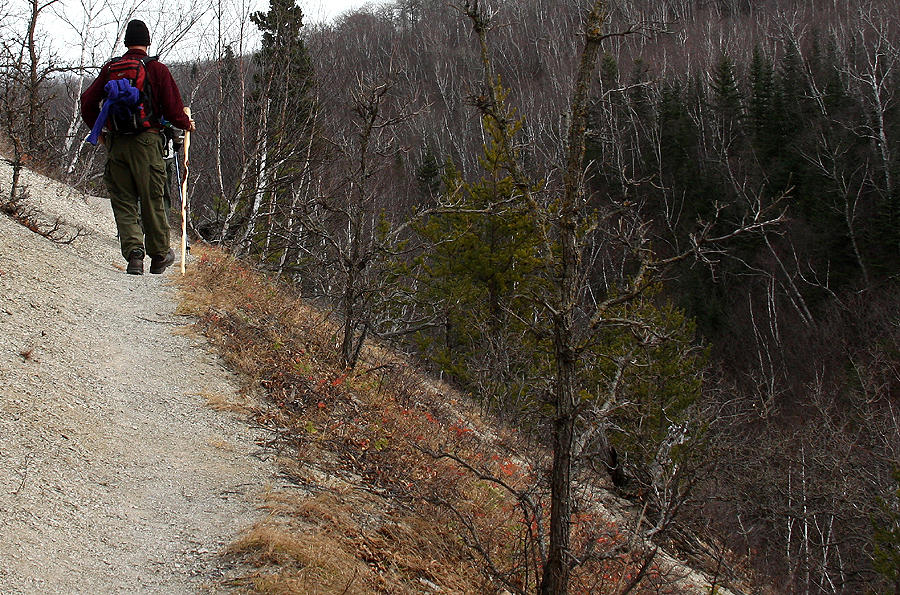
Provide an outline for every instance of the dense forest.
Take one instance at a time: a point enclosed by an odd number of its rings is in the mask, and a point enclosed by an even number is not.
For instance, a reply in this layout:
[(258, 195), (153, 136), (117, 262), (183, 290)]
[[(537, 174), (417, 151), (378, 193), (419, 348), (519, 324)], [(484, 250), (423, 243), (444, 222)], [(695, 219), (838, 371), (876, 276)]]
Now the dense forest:
[[(257, 9), (222, 3), (205, 13), (210, 49), (192, 60), (169, 62), (198, 123), (190, 163), (191, 232), (293, 283), (304, 297), (334, 312), (343, 327), (334, 344), (346, 366), (354, 367), (363, 341), (390, 341), (472, 396), (488, 412), (556, 454), (538, 486), (563, 502), (553, 519), (584, 509), (589, 492), (576, 487), (598, 482), (646, 508), (646, 537), (748, 572), (779, 593), (900, 593), (900, 41), (900, 13), (888, 0), (678, 0), (609, 2), (530, 0), (401, 0), (349, 13), (332, 23), (309, 26), (294, 0), (271, 0)], [(76, 109), (77, 96), (102, 62), (78, 68), (41, 53), (33, 36), (43, 5), (30, 3), (0, 28), (3, 152), (14, 166), (39, 165), (85, 187), (99, 187), (104, 153), (85, 144)], [(551, 528), (543, 591), (556, 593), (579, 552)], [(193, 16), (180, 13), (170, 45), (189, 32)]]

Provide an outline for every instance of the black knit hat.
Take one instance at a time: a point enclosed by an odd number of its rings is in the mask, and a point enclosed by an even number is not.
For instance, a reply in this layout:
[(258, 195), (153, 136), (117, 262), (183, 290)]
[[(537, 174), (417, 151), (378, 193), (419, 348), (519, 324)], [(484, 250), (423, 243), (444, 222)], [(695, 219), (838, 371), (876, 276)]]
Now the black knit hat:
[(140, 20), (131, 20), (127, 25), (124, 38), (124, 44), (126, 47), (137, 46), (149, 46), (151, 42), (150, 33), (145, 23)]

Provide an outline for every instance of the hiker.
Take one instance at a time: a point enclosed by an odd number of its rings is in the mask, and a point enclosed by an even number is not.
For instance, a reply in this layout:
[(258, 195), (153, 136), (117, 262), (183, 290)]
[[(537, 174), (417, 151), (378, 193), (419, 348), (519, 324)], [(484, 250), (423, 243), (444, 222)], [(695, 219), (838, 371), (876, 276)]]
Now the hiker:
[(151, 256), (150, 273), (161, 274), (175, 261), (175, 255), (170, 246), (169, 226), (163, 190), (168, 182), (163, 154), (166, 139), (160, 122), (164, 119), (182, 130), (195, 131), (194, 121), (186, 115), (179, 90), (168, 68), (155, 57), (149, 57), (147, 51), (152, 41), (147, 26), (141, 20), (131, 20), (126, 27), (124, 42), (127, 52), (105, 64), (97, 78), (81, 96), (82, 119), (92, 130), (88, 142), (101, 142), (108, 149), (104, 178), (109, 191), (123, 256), (128, 261), (126, 273), (136, 275), (143, 275), (145, 255)]

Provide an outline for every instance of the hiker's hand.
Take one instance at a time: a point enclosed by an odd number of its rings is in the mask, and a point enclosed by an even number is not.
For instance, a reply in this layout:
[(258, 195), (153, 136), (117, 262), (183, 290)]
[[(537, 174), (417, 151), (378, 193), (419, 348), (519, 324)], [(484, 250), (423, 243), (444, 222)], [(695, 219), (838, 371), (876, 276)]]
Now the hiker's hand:
[(190, 132), (195, 132), (196, 130), (195, 122), (192, 118), (190, 119), (189, 120), (190, 124), (188, 129), (186, 129)]

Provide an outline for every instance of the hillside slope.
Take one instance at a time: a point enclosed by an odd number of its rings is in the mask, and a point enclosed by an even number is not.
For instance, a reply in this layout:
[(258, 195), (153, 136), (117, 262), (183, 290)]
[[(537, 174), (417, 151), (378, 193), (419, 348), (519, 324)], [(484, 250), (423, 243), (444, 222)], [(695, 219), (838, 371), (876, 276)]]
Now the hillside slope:
[[(514, 555), (523, 524), (515, 500), (497, 485), (535, 491), (545, 453), (530, 450), (466, 405), (464, 396), (437, 385), (392, 352), (374, 344), (365, 352), (363, 368), (349, 375), (333, 363), (333, 321), (231, 258), (205, 249), (182, 286), (179, 309), (199, 316), (200, 324), (175, 312), (174, 267), (167, 276), (126, 276), (108, 203), (31, 173), (25, 173), (29, 204), (45, 225), (62, 217), (61, 238), (83, 233), (69, 244), (55, 243), (0, 214), (0, 593), (182, 593), (236, 589), (262, 593), (440, 593), (527, 592)], [(619, 592), (643, 566), (650, 571), (636, 593), (686, 593), (731, 592), (673, 555), (630, 539), (629, 526), (642, 521), (640, 511), (596, 486), (582, 486), (593, 492), (591, 509), (579, 513), (578, 533), (603, 548), (596, 562), (582, 568), (578, 592)], [(271, 402), (244, 407), (246, 393), (263, 387)], [(245, 412), (265, 435), (218, 409)], [(0, 165), (0, 197), (9, 192), (10, 168)], [(485, 555), (504, 565), (489, 572), (472, 540)]]
[[(24, 178), (30, 203), (52, 220), (59, 216), (87, 232), (69, 245), (56, 244), (0, 214), (0, 593), (124, 592), (193, 593), (216, 580), (219, 549), (257, 519), (255, 494), (273, 479), (273, 468), (255, 458), (257, 437), (245, 424), (205, 406), (205, 397), (234, 393), (234, 380), (202, 342), (178, 331), (190, 321), (174, 316), (174, 292), (163, 275), (128, 276), (123, 272), (109, 202), (84, 195), (28, 171)], [(0, 193), (9, 194), (11, 169), (0, 164)]]

